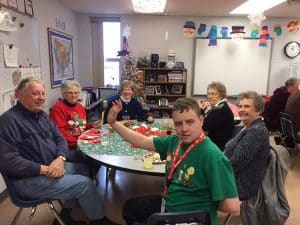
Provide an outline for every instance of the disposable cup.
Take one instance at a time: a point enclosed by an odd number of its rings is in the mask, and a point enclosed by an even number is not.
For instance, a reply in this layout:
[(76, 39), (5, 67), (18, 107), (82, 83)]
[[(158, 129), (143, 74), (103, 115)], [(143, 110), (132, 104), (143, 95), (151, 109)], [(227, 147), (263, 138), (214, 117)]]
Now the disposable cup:
[(144, 160), (143, 165), (145, 169), (151, 169), (153, 165), (153, 157), (152, 156), (148, 156), (144, 158)]

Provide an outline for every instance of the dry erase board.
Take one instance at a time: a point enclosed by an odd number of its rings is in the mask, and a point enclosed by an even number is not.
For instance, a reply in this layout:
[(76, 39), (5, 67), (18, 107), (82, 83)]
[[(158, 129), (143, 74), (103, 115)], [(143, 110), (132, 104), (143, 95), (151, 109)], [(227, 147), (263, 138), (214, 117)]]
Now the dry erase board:
[[(17, 25), (18, 31), (14, 32), (10, 32), (0, 31), (0, 94), (0, 114), (4, 112), (3, 102), (4, 94), (14, 89), (15, 87), (12, 80), (12, 73), (19, 68), (7, 68), (4, 63), (3, 50), (4, 45), (9, 45), (11, 44), (19, 49), (18, 64), (26, 67), (31, 66), (35, 67), (36, 66), (40, 67), (40, 57), (39, 42), (38, 23), (36, 19), (17, 12), (11, 11), (3, 7), (2, 10), (10, 12), (12, 16), (17, 17), (15, 22)], [(20, 23), (24, 23), (24, 27), (20, 27)]]
[(272, 40), (267, 40), (267, 47), (259, 47), (259, 39), (246, 39), (238, 41), (234, 41), (230, 39), (217, 39), (217, 46), (208, 46), (209, 39), (203, 38), (196, 38), (194, 45), (194, 58), (193, 81), (193, 95), (206, 95), (207, 89), (207, 85), (213, 81), (219, 81), (225, 84), (227, 91), (227, 95), (237, 95), (243, 91), (252, 90), (256, 91), (260, 94), (267, 94), (269, 74), (270, 61), (272, 46)]

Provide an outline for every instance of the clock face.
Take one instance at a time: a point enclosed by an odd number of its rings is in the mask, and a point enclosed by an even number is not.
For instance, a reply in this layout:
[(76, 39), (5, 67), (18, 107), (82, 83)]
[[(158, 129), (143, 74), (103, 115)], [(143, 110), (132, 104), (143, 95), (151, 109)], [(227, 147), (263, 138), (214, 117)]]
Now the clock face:
[(284, 52), (286, 56), (290, 58), (294, 58), (298, 56), (300, 53), (300, 43), (295, 41), (290, 41), (292, 42), (288, 42), (284, 47)]

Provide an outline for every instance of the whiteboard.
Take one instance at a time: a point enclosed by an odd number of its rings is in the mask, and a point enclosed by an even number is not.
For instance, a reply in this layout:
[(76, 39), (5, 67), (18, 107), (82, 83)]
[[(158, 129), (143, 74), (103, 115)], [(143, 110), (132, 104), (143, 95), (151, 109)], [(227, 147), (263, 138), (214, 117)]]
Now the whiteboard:
[(196, 38), (194, 45), (193, 95), (206, 95), (207, 89), (207, 85), (213, 81), (221, 81), (226, 87), (227, 91), (227, 95), (232, 96), (237, 95), (241, 92), (249, 90), (257, 91), (260, 94), (266, 95), (267, 93), (269, 74), (270, 61), (272, 45), (272, 40), (267, 40), (267, 47), (259, 47), (259, 39), (246, 39), (238, 41), (234, 41), (231, 39), (217, 39), (217, 46), (208, 46), (209, 39), (205, 38)]

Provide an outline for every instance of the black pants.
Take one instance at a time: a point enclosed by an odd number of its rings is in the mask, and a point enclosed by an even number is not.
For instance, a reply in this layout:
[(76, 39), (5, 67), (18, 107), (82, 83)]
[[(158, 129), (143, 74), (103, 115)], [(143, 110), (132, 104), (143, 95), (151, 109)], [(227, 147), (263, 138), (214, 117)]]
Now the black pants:
[(130, 199), (126, 201), (123, 207), (123, 219), (126, 221), (127, 225), (131, 225), (146, 224), (148, 219), (151, 215), (155, 213), (159, 213), (161, 210), (161, 199), (162, 199), (161, 195), (151, 195), (147, 196), (144, 196)]

